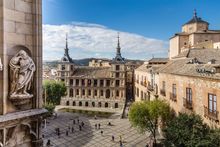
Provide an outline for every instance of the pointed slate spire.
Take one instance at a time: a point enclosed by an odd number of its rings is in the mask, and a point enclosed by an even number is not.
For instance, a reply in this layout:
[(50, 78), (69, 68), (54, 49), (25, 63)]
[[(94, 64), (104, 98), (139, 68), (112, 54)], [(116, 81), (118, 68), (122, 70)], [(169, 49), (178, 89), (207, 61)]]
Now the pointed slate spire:
[(121, 53), (120, 41), (119, 32), (118, 34), (118, 38), (117, 36), (118, 40), (116, 51), (116, 57), (114, 59), (114, 61), (120, 62), (118, 61), (124, 61), (124, 58), (122, 58)]
[(69, 55), (68, 40), (68, 35), (66, 32), (66, 47), (64, 49), (64, 56), (61, 60), (65, 62), (69, 62), (73, 63), (73, 61), (71, 57)]
[(117, 55), (121, 56), (121, 51), (120, 42), (119, 31), (118, 34), (118, 38), (117, 36), (118, 40), (117, 48), (116, 57)]
[(193, 13), (194, 18), (197, 18), (197, 13), (195, 8), (194, 11), (194, 15)]

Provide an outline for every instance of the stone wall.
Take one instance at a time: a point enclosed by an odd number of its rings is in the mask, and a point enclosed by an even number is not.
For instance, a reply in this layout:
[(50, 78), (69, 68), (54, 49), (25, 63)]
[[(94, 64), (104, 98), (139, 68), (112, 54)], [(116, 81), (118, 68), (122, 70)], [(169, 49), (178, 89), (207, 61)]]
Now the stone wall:
[[(18, 146), (20, 147), (33, 146), (40, 147), (42, 142), (41, 135), (41, 124), (42, 114), (47, 112), (42, 107), (42, 0), (0, 0), (0, 57), (2, 61), (3, 65), (3, 71), (0, 71), (0, 130), (3, 130), (3, 136), (0, 142), (3, 146), (8, 147)], [(33, 73), (33, 80), (30, 85), (30, 90), (27, 91), (31, 96), (31, 100), (25, 105), (19, 106), (15, 105), (10, 98), (11, 93), (9, 92), (12, 86), (11, 78), (12, 80), (11, 72), (9, 67), (9, 63), (12, 58), (22, 50), (29, 56), (31, 60), (28, 60), (34, 62), (36, 69)], [(16, 99), (19, 103), (23, 103), (23, 98), (22, 100)]]
[[(215, 94), (217, 97), (217, 111), (219, 112), (220, 110), (220, 102), (218, 99), (220, 96), (220, 80), (213, 80), (210, 78), (203, 78), (193, 77), (181, 76), (169, 74), (160, 73), (159, 84), (160, 89), (162, 89), (162, 82), (165, 81), (166, 85), (166, 96), (161, 95), (158, 97), (165, 99), (169, 102), (171, 107), (177, 112), (190, 112), (188, 113), (194, 112), (199, 115), (205, 120), (203, 121), (207, 123), (211, 126), (215, 126), (220, 127), (219, 121), (213, 119), (209, 117), (204, 117), (205, 113), (204, 107), (208, 107), (208, 94)], [(191, 88), (192, 90), (192, 109), (188, 109), (184, 106), (184, 102), (183, 98), (186, 98), (186, 88)], [(171, 100), (170, 97), (170, 93), (172, 93), (172, 84), (176, 84), (177, 90), (177, 100), (175, 101)], [(220, 117), (219, 113), (217, 119), (219, 120), (220, 118)]]

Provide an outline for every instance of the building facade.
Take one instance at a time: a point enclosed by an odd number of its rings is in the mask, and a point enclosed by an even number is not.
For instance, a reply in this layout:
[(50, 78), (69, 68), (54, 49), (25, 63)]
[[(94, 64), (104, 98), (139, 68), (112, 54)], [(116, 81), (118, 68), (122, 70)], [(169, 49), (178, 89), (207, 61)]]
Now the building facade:
[(188, 49), (195, 48), (213, 48), (213, 44), (217, 42), (220, 42), (220, 30), (210, 30), (209, 27), (209, 23), (203, 20), (199, 17), (198, 18), (197, 14), (195, 10), (194, 13), (193, 18), (182, 26), (182, 32), (178, 33), (177, 33), (172, 37), (170, 38), (170, 42), (169, 57), (170, 59), (175, 56)]
[(0, 147), (39, 147), (43, 145), (42, 142), (41, 127), (42, 115), (47, 112), (42, 107), (42, 36), (42, 0), (30, 0), (26, 1), (22, 0), (1, 0), (0, 3), (0, 58), (1, 61), (0, 66)]
[[(208, 48), (205, 46), (191, 46), (185, 47), (180, 49), (181, 45), (173, 46), (173, 42), (171, 40), (170, 44), (171, 48), (170, 53), (170, 60), (165, 64), (159, 66), (153, 63), (149, 69), (147, 65), (151, 65), (149, 64), (145, 65), (141, 73), (139, 69), (135, 70), (137, 81), (135, 84), (136, 88), (139, 88), (139, 94), (141, 89), (143, 91), (147, 90), (150, 95), (150, 99), (152, 97), (162, 99), (167, 101), (170, 105), (173, 110), (178, 114), (179, 112), (194, 113), (200, 115), (207, 124), (212, 127), (220, 127), (219, 121), (220, 117), (219, 115), (220, 107), (219, 96), (220, 98), (220, 51), (218, 48), (218, 43), (213, 44)], [(188, 23), (183, 26), (183, 33), (187, 32), (189, 36), (192, 35), (191, 39), (197, 39), (198, 31), (202, 31), (202, 35), (199, 37), (206, 36), (215, 41), (216, 38), (218, 38), (218, 31), (213, 31), (216, 33), (210, 33), (208, 29), (208, 23), (199, 18), (194, 13), (194, 18)], [(140, 88), (139, 81), (143, 81), (141, 76), (140, 80), (140, 75), (146, 76), (146, 82), (143, 83), (148, 83), (144, 89)], [(137, 97), (136, 101), (142, 100), (141, 97), (135, 96)], [(180, 35), (176, 35), (175, 37), (180, 37)], [(204, 45), (202, 42), (200, 45)]]
[(63, 57), (58, 65), (58, 75), (57, 79), (66, 83), (67, 89), (67, 95), (61, 98), (61, 105), (66, 106), (92, 107), (107, 108), (117, 108), (121, 109), (124, 107), (126, 99), (126, 70), (125, 61), (123, 57), (122, 59), (121, 52), (120, 43), (118, 37), (118, 44), (117, 48), (116, 57), (110, 62), (110, 66), (105, 67), (87, 66), (78, 66), (74, 64), (69, 56), (68, 49), (68, 45), (66, 45), (64, 57)]

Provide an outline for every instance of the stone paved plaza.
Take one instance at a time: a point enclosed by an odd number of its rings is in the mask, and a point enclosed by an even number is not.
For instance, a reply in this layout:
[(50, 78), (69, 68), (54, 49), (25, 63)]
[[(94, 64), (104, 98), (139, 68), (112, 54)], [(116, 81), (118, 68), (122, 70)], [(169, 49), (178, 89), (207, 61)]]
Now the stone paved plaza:
[[(67, 112), (58, 112), (57, 118), (53, 119), (52, 118), (48, 120), (49, 122), (47, 125), (46, 130), (44, 127), (43, 132), (44, 136), (44, 140), (45, 146), (48, 139), (52, 140), (51, 141), (51, 145), (57, 147), (119, 147), (120, 135), (123, 143), (123, 147), (145, 147), (147, 140), (149, 140), (148, 135), (138, 133), (136, 129), (131, 127), (130, 123), (129, 123), (128, 119), (121, 119), (118, 117), (112, 117), (108, 119), (104, 118), (97, 118), (96, 120), (92, 117), (83, 116), (79, 114)], [(84, 126), (80, 132), (79, 127), (77, 119), (84, 122)], [(61, 134), (59, 138), (55, 130), (59, 126)], [(101, 128), (99, 129), (95, 129), (95, 124), (99, 124), (100, 122)], [(113, 134), (115, 137), (115, 141), (111, 141)], [(73, 124), (73, 119), (77, 120), (76, 121), (76, 125)], [(74, 133), (72, 133), (71, 127), (74, 127)], [(68, 129), (68, 136), (66, 136), (66, 132)], [(111, 122), (111, 126), (108, 125), (108, 122)], [(103, 131), (103, 135), (101, 135), (101, 131)]]

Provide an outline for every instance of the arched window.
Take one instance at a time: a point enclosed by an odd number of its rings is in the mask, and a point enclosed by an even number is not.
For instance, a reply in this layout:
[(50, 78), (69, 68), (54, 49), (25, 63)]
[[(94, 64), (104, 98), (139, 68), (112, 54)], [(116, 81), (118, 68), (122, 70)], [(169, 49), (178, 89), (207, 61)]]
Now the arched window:
[(80, 100), (79, 105), (80, 106), (82, 106), (82, 102)]
[(106, 98), (110, 98), (110, 90), (108, 88), (106, 91)]
[(92, 106), (95, 107), (95, 102), (92, 102)]
[(108, 103), (106, 101), (105, 105), (106, 109), (108, 107)]
[(66, 101), (66, 105), (69, 106), (69, 101)]
[(75, 106), (76, 104), (74, 100), (72, 105)]
[(73, 97), (73, 89), (70, 89), (69, 92), (69, 96), (72, 97)]
[(115, 108), (118, 108), (118, 103), (115, 103)]
[(85, 102), (85, 106), (88, 107), (88, 102)]

